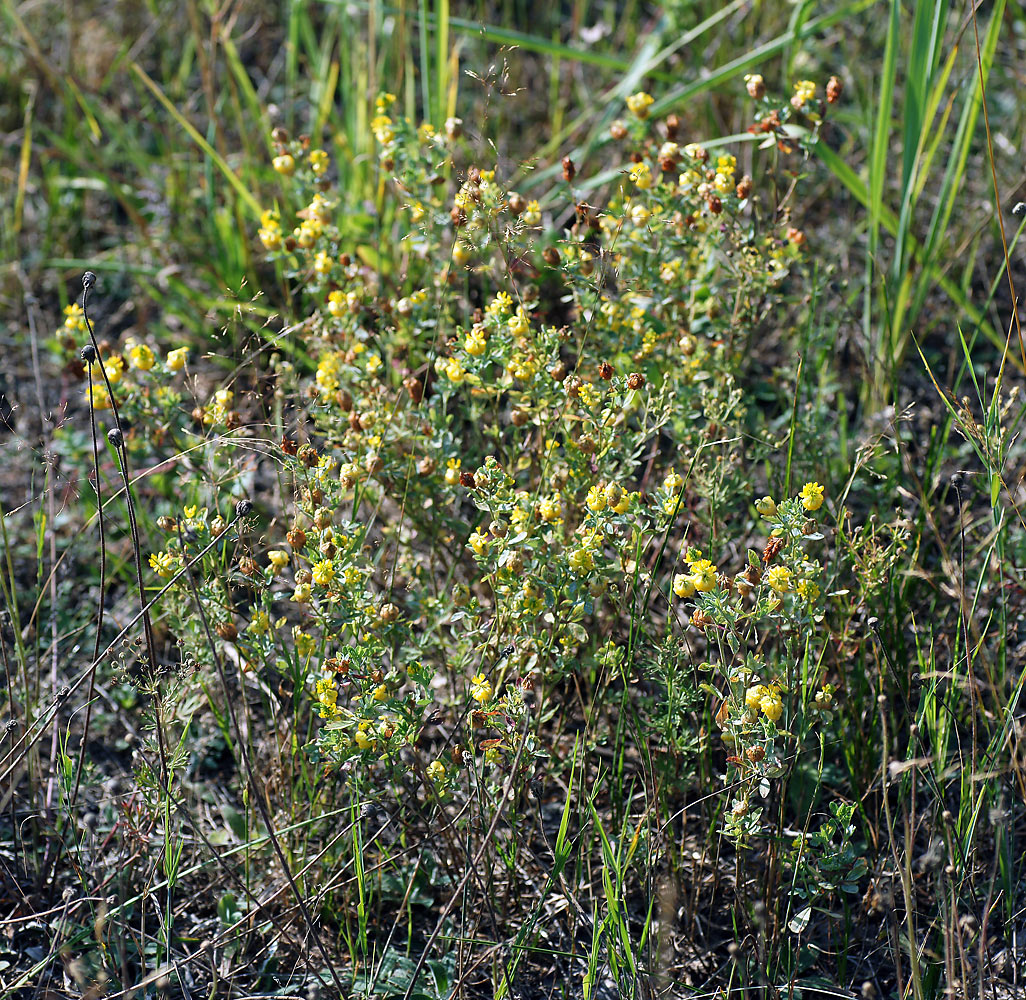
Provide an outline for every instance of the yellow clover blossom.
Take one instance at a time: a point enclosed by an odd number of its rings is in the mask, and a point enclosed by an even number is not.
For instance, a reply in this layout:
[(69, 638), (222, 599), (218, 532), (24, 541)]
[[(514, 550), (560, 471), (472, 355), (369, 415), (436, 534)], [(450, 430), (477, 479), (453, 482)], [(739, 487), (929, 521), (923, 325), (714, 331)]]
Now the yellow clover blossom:
[(457, 458), (448, 460), (446, 469), (444, 475), (444, 480), (447, 485), (454, 486), (459, 483), (461, 464), (461, 460)]
[(800, 80), (794, 84), (794, 93), (791, 99), (792, 106), (799, 110), (815, 97), (816, 91), (816, 86), (815, 82), (807, 80)]
[(143, 371), (148, 371), (153, 368), (156, 359), (153, 351), (146, 345), (130, 340), (126, 345), (128, 358), (131, 366)]
[(470, 692), (473, 699), (483, 705), (488, 703), (491, 699), (494, 692), (492, 684), (486, 679), (485, 675), (480, 673), (471, 678), (471, 683)]
[(468, 544), (477, 556), (482, 556), (487, 552), (489, 541), (488, 536), (475, 530), (468, 538)]
[(645, 205), (639, 204), (635, 204), (631, 209), (630, 215), (632, 223), (637, 227), (643, 227), (649, 220), (652, 214)]
[(776, 503), (772, 497), (767, 495), (757, 500), (755, 506), (759, 514), (765, 517), (772, 517), (776, 515), (777, 511), (777, 507)]
[(603, 485), (597, 484), (590, 488), (586, 498), (586, 505), (593, 513), (598, 513), (604, 510), (607, 505), (607, 501)]
[(643, 120), (647, 118), (649, 114), (649, 110), (654, 101), (651, 95), (644, 91), (640, 91), (626, 98), (626, 103), (629, 110), (639, 119)]
[(790, 588), (792, 575), (791, 571), (788, 567), (778, 565), (771, 568), (766, 575), (766, 581), (772, 590), (779, 594), (783, 594)]
[(511, 333), (517, 336), (524, 336), (530, 330), (530, 320), (522, 306), (517, 309), (515, 314), (508, 319), (507, 325)]
[(314, 583), (319, 586), (326, 587), (332, 583), (336, 575), (334, 565), (330, 559), (325, 559), (316, 563), (312, 568), (312, 578)]
[(466, 370), (457, 358), (451, 358), (445, 366), (444, 371), (450, 381), (457, 385), (463, 382), (466, 376)]
[(445, 777), (446, 772), (443, 764), (440, 760), (436, 760), (427, 766), (426, 771), (427, 777), (434, 782), (441, 782)]
[(64, 308), (65, 317), (64, 322), (64, 327), (70, 331), (77, 333), (87, 333), (88, 329), (82, 307), (76, 303), (72, 303)]
[(648, 190), (652, 185), (652, 176), (651, 169), (647, 163), (643, 161), (633, 165), (629, 172), (629, 179), (641, 190)]
[(85, 392), (89, 402), (93, 410), (105, 410), (111, 408), (111, 402), (110, 397), (105, 386), (101, 385), (94, 385)]
[(311, 168), (316, 176), (322, 175), (326, 172), (328, 165), (328, 154), (322, 149), (315, 149), (310, 151), (308, 156)]
[(714, 590), (717, 585), (716, 567), (710, 560), (700, 559), (693, 562), (690, 566), (690, 577), (696, 591), (707, 592)]
[(820, 592), (820, 588), (815, 582), (805, 579), (800, 579), (796, 585), (796, 591), (803, 599), (811, 602), (818, 598)]
[(824, 488), (817, 482), (809, 482), (804, 485), (799, 494), (801, 499), (802, 505), (807, 511), (813, 512), (819, 509), (822, 505), (824, 498)]
[(280, 174), (284, 176), (291, 176), (295, 170), (295, 160), (291, 155), (286, 153), (273, 158), (272, 163), (273, 169)]
[[(562, 512), (560, 500), (558, 496), (551, 496), (542, 499), (539, 503), (538, 508), (539, 516), (545, 521), (551, 523), (559, 519)], [(514, 514), (522, 513), (519, 509)]]
[(295, 632), (295, 649), (297, 654), (304, 659), (312, 655), (316, 649), (316, 640), (309, 634), (302, 632)]
[(535, 226), (539, 224), (541, 220), (540, 203), (536, 200), (529, 201), (521, 217), (527, 226)]
[(169, 552), (163, 551), (150, 555), (149, 564), (159, 577), (163, 579), (168, 579), (173, 575), (177, 562), (177, 557)]
[(345, 293), (340, 290), (334, 290), (329, 293), (327, 306), (329, 314), (336, 318), (340, 318), (345, 314), (347, 302)]
[(677, 493), (684, 486), (684, 479), (672, 469), (665, 476), (663, 484), (664, 489), (671, 493)]
[(677, 597), (682, 598), (688, 598), (693, 596), (696, 592), (696, 588), (691, 576), (679, 573), (674, 576), (672, 588)]
[(176, 349), (169, 351), (166, 357), (166, 365), (169, 370), (176, 372), (182, 370), (186, 364), (189, 347), (181, 347)]
[(570, 551), (567, 556), (570, 567), (575, 573), (582, 574), (590, 571), (594, 569), (594, 558), (589, 548), (583, 547), (576, 549)]
[(772, 722), (776, 723), (781, 717), (783, 710), (783, 704), (781, 699), (777, 693), (770, 692), (761, 699), (759, 704), (762, 711)]
[(370, 124), (376, 139), (381, 145), (387, 145), (393, 141), (395, 137), (395, 133), (392, 120), (388, 115), (380, 114), (373, 118)]
[(102, 363), (102, 368), (99, 361), (95, 362), (89, 367), (93, 378), (97, 380), (101, 379), (104, 371), (106, 373), (108, 381), (112, 384), (116, 384), (121, 380), (125, 365), (124, 358), (120, 355), (115, 354), (106, 359)]

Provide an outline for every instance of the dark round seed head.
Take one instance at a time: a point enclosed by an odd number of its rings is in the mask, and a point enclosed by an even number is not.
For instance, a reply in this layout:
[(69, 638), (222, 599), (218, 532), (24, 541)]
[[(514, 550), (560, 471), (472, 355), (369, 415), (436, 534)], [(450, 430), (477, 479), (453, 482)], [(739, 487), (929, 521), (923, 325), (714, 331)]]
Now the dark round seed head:
[(116, 427), (109, 429), (107, 435), (108, 441), (117, 448), (120, 448), (123, 444), (123, 433)]
[(83, 289), (89, 289), (96, 283), (96, 276), (94, 272), (90, 271), (85, 271), (82, 277)]
[(87, 344), (81, 348), (80, 355), (81, 357), (86, 363), (91, 364), (96, 361), (97, 356), (95, 348), (91, 344)]
[(247, 516), (253, 511), (253, 503), (247, 499), (239, 501), (236, 505), (236, 515), (239, 519)]

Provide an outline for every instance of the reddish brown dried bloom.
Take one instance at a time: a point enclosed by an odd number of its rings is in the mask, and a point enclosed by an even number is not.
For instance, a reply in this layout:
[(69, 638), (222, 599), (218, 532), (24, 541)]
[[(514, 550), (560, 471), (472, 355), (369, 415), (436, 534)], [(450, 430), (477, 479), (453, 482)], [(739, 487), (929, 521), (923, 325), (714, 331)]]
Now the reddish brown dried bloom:
[(564, 156), (561, 162), (563, 173), (563, 179), (569, 183), (573, 181), (576, 174), (576, 167), (572, 160), (569, 156)]
[(829, 79), (826, 88), (827, 103), (834, 104), (839, 100), (843, 91), (843, 82), (835, 75)]
[(627, 385), (630, 390), (637, 390), (642, 388), (645, 384), (645, 378), (643, 374), (637, 372), (633, 372), (628, 375), (627, 381)]
[(607, 381), (613, 378), (614, 372), (612, 365), (604, 361), (599, 364), (599, 377)]
[(773, 536), (768, 541), (766, 545), (762, 556), (764, 564), (768, 564), (782, 549), (784, 542), (782, 536)]
[(423, 397), (423, 384), (417, 377), (411, 376), (403, 379), (403, 384), (407, 391), (411, 399), (415, 403), (419, 403)]
[(475, 477), (473, 473), (467, 470), (465, 470), (460, 473), (460, 484), (464, 487), (470, 489), (475, 488), (476, 484)]
[(306, 542), (307, 537), (305, 531), (298, 526), (291, 529), (286, 535), (286, 540), (293, 550), (297, 551), (303, 548)]
[(549, 246), (543, 251), (542, 256), (546, 264), (553, 267), (558, 266), (560, 262), (560, 254), (556, 248)]

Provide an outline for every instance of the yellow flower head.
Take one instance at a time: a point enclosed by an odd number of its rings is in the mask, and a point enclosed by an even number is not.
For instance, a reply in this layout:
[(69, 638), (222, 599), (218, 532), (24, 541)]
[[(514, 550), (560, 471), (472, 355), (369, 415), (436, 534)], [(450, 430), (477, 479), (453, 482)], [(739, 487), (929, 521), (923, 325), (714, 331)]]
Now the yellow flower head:
[(443, 762), (436, 760), (427, 766), (426, 773), (429, 779), (434, 782), (441, 782), (445, 777), (446, 772)]
[(177, 562), (177, 558), (170, 553), (163, 551), (162, 552), (151, 554), (149, 558), (149, 563), (151, 567), (161, 579), (168, 579), (173, 575)]
[(811, 482), (805, 484), (799, 494), (801, 499), (802, 505), (806, 510), (812, 512), (818, 510), (822, 505), (824, 498), (824, 488), (816, 482)]
[(648, 190), (652, 184), (652, 176), (650, 167), (645, 161), (633, 165), (629, 173), (630, 180), (641, 190)]
[(312, 569), (312, 576), (313, 582), (319, 586), (327, 587), (332, 583), (335, 577), (335, 571), (333, 563), (330, 559), (325, 559), (316, 563)]
[(685, 574), (677, 573), (674, 577), (672, 587), (676, 596), (683, 599), (691, 597), (695, 594), (696, 590), (694, 583), (691, 577)]
[(166, 360), (166, 365), (169, 370), (176, 372), (182, 370), (185, 366), (189, 349), (186, 347), (182, 347), (170, 351), (167, 355)]
[(80, 333), (84, 333), (88, 331), (82, 307), (76, 303), (72, 303), (64, 308), (65, 317), (64, 324), (65, 328), (73, 332)]
[(484, 674), (477, 674), (471, 680), (470, 694), (473, 699), (483, 705), (488, 703), (491, 699), (494, 692), (493, 686), (486, 678)]
[(638, 118), (642, 120), (648, 118), (649, 110), (654, 101), (651, 95), (643, 91), (641, 91), (627, 97), (626, 102), (628, 109)]
[(770, 721), (776, 723), (781, 717), (783, 710), (783, 704), (781, 698), (777, 694), (769, 693), (760, 700), (760, 708)]
[(127, 345), (127, 354), (131, 366), (143, 371), (148, 371), (153, 368), (156, 359), (154, 353), (147, 345), (138, 343), (134, 341), (129, 341)]
[(592, 512), (599, 513), (606, 508), (607, 502), (603, 485), (596, 484), (590, 488), (586, 498), (586, 505)]
[(691, 563), (691, 581), (697, 591), (702, 592), (708, 592), (714, 590), (717, 585), (717, 578), (716, 567), (710, 560), (700, 559)]
[(328, 165), (328, 154), (322, 149), (315, 149), (310, 151), (309, 156), (309, 161), (313, 172), (317, 175), (321, 175), (326, 172)]
[(87, 398), (93, 410), (105, 410), (111, 408), (111, 402), (110, 397), (105, 386), (95, 384), (89, 389), (87, 389)]
[(792, 573), (787, 567), (778, 565), (771, 568), (766, 575), (766, 581), (772, 590), (779, 594), (783, 594), (790, 588)]

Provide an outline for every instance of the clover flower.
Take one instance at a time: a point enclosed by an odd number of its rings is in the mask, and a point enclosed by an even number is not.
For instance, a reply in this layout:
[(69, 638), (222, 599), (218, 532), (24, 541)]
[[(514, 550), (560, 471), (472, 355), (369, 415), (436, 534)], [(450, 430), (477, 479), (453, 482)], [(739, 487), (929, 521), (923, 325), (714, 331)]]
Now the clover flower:
[(822, 505), (824, 498), (824, 488), (817, 482), (809, 482), (804, 485), (800, 492), (801, 503), (805, 510), (813, 512), (819, 509)]
[(488, 703), (491, 699), (494, 692), (493, 685), (489, 682), (484, 674), (480, 673), (471, 678), (470, 694), (473, 699), (483, 705)]
[(654, 100), (651, 95), (644, 91), (640, 91), (627, 97), (626, 102), (628, 108), (638, 119), (643, 120), (647, 118), (649, 114), (649, 110), (654, 102)]

